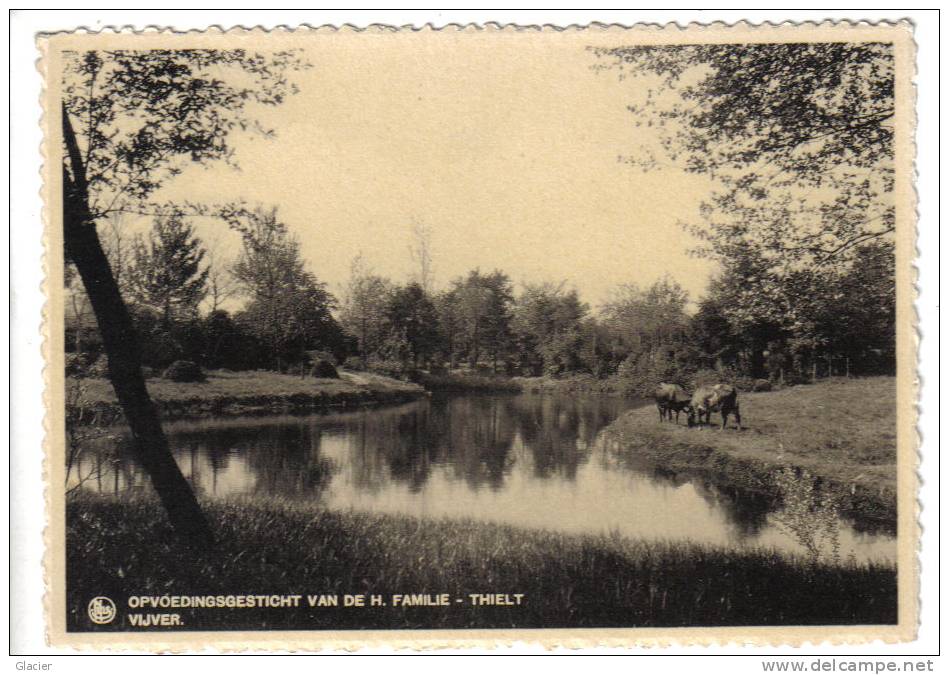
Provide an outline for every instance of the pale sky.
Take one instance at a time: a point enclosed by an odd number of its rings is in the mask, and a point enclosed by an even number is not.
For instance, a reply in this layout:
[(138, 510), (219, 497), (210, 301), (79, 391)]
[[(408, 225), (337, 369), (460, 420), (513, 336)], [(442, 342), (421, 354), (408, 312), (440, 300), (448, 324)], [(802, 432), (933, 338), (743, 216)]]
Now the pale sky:
[[(712, 184), (671, 167), (648, 174), (617, 160), (631, 153), (641, 141), (627, 105), (636, 99), (638, 88), (631, 79), (621, 83), (615, 71), (596, 73), (589, 67), (597, 61), (586, 45), (619, 43), (616, 36), (579, 35), (567, 40), (534, 41), (528, 50), (513, 34), (486, 47), (483, 36), (469, 33), (411, 49), (395, 35), (349, 42), (344, 50), (328, 36), (310, 41), (305, 54), (314, 68), (293, 75), (301, 91), (280, 107), (265, 110), (260, 119), (276, 129), (276, 139), (242, 136), (232, 139), (240, 172), (216, 164), (213, 169), (191, 168), (165, 186), (154, 198), (214, 202), (239, 199), (279, 208), (279, 216), (300, 239), (308, 267), (337, 294), (348, 277), (351, 259), (360, 251), (375, 272), (403, 282), (414, 270), (408, 251), (413, 221), (431, 227), (436, 287), (473, 268), (505, 270), (516, 283), (568, 280), (593, 307), (600, 304), (617, 284), (632, 282), (647, 285), (668, 272), (696, 298), (703, 292), (713, 265), (687, 255), (694, 241), (677, 226), (678, 219), (695, 220), (698, 204)], [(235, 254), (240, 240), (221, 224), (198, 224), (199, 235), (221, 247), (218, 256)]]

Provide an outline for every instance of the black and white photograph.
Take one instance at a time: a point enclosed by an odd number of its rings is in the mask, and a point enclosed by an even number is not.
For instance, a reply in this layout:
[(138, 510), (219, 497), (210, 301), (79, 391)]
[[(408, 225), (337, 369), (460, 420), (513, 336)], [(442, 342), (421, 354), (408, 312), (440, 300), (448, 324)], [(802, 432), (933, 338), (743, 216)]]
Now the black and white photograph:
[(370, 631), (530, 634), (552, 629), (609, 630), (696, 642), (753, 628), (769, 639), (905, 640), (917, 628), (915, 370), (913, 332), (912, 33), (904, 24), (809, 26), (554, 30), (501, 28), (59, 33), (41, 39), (46, 111), (48, 445), (50, 637), (61, 644), (103, 645), (288, 635), (317, 645), (324, 636)]

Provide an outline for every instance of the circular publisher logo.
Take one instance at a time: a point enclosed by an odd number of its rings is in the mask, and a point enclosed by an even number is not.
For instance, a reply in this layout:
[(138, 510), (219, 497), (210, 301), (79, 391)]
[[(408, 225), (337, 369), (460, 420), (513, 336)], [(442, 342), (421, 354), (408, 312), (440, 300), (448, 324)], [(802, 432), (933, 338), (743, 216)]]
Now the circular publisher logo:
[(96, 624), (108, 624), (116, 617), (116, 607), (114, 603), (109, 597), (99, 596), (94, 598), (89, 602), (88, 609), (89, 616), (92, 622)]

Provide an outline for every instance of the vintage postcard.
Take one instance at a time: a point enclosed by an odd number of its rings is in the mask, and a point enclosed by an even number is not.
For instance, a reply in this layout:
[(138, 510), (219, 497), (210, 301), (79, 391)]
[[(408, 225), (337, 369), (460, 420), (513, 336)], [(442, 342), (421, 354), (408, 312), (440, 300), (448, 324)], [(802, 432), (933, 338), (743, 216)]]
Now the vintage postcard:
[(47, 617), (50, 643), (81, 648), (150, 650), (471, 645), (798, 644), (911, 640), (917, 624), (914, 254), (914, 46), (911, 25), (828, 24), (795, 26), (469, 27), (59, 33), (38, 38), (45, 92), (47, 287)]

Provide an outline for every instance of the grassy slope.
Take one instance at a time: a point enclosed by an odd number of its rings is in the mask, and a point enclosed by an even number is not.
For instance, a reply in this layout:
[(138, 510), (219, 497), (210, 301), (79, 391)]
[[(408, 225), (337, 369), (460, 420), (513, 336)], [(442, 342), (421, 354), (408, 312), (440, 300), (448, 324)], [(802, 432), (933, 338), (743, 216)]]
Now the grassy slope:
[[(355, 405), (363, 403), (404, 401), (424, 395), (422, 388), (417, 385), (373, 374), (341, 372), (341, 379), (328, 379), (306, 378), (266, 371), (209, 371), (205, 383), (178, 383), (158, 378), (150, 378), (147, 382), (149, 392), (167, 418), (192, 416), (267, 413), (283, 412), (287, 409)], [(117, 414), (116, 400), (111, 384), (106, 379), (85, 379), (81, 382), (85, 388), (84, 399), (102, 409)]]
[[(630, 411), (610, 426), (624, 451), (634, 458), (640, 458), (673, 470), (701, 470), (726, 475), (734, 482), (769, 491), (771, 471), (784, 465), (805, 468), (831, 485), (851, 513), (890, 520), (895, 518), (896, 496), (896, 385), (893, 377), (874, 377), (861, 379), (837, 379), (765, 393), (742, 393), (739, 398), (743, 424), (747, 429), (739, 433), (733, 427), (724, 431), (714, 428), (687, 428), (683, 420), (679, 426), (659, 422), (654, 405)], [(713, 425), (722, 418), (713, 414)]]
[[(205, 507), (219, 542), (214, 553), (189, 563), (191, 556), (177, 546), (157, 503), (142, 499), (123, 502), (83, 494), (67, 500), (67, 601), (69, 626), (76, 631), (92, 629), (84, 608), (93, 595), (107, 595), (124, 608), (130, 594), (367, 594), (442, 593), (466, 599), (468, 593), (525, 593), (522, 607), (472, 607), (465, 603), (442, 607), (292, 610), (180, 610), (187, 628), (249, 628), (638, 626), (767, 625), (862, 623), (893, 623), (896, 618), (896, 575), (893, 567), (868, 565), (818, 566), (765, 551), (736, 552), (689, 545), (635, 542), (617, 537), (574, 536), (459, 520), (429, 521), (397, 516), (328, 512), (315, 507), (293, 507), (285, 504), (207, 503)], [(123, 611), (111, 630), (126, 628)]]

